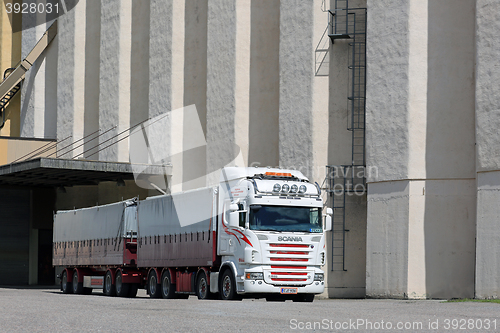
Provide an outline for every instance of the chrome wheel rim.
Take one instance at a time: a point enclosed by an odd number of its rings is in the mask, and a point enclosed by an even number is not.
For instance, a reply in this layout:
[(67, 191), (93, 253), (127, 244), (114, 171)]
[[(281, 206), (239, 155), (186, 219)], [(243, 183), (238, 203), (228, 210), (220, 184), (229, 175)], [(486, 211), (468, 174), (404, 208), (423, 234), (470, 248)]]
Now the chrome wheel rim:
[(73, 289), (74, 293), (76, 293), (78, 288), (78, 274), (76, 270), (73, 275)]
[(66, 291), (67, 289), (67, 275), (65, 271), (63, 274), (62, 285), (63, 291)]
[(121, 292), (122, 286), (121, 273), (118, 273), (116, 277), (115, 286), (117, 294)]
[(105, 289), (106, 293), (110, 293), (109, 292), (111, 288), (111, 274), (107, 274), (105, 278)]
[(207, 292), (207, 282), (205, 277), (202, 277), (200, 280), (199, 286), (198, 293), (199, 294), (201, 298), (206, 298)]
[(162, 287), (163, 295), (165, 295), (165, 296), (169, 294), (170, 286), (170, 281), (168, 276), (166, 274), (163, 278), (162, 283)]
[(152, 274), (150, 278), (149, 287), (151, 296), (152, 294), (153, 296), (156, 292), (156, 277), (155, 279), (154, 274)]
[(229, 295), (231, 291), (231, 280), (229, 275), (226, 275), (223, 281), (223, 294), (226, 299)]

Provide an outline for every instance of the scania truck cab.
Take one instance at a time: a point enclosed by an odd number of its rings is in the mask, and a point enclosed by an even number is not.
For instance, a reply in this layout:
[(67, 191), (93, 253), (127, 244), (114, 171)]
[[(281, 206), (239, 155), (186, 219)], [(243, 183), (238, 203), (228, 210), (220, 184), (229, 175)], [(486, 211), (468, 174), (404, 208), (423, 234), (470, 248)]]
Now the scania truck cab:
[[(267, 298), (288, 299), (312, 301), (315, 295), (323, 292), (325, 287), (324, 274), (321, 268), (326, 262), (325, 231), (331, 230), (331, 208), (325, 210), (318, 183), (313, 184), (299, 171), (274, 168), (223, 168), (221, 178), (218, 212), (223, 212), (222, 217), (218, 219), (218, 254), (221, 258), (221, 268), (218, 272), (225, 272), (223, 277), (212, 276), (221, 283), (211, 285), (211, 291), (215, 292), (217, 287), (221, 288), (220, 293), (222, 298), (232, 299), (242, 294), (263, 295)], [(233, 274), (229, 274), (223, 267), (229, 267)], [(231, 288), (235, 283), (237, 288)]]

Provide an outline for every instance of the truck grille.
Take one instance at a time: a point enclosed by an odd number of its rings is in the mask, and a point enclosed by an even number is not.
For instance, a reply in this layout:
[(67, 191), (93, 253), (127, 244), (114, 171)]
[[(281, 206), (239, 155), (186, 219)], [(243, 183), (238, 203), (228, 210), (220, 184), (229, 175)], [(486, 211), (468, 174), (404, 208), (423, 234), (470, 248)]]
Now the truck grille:
[(269, 261), (274, 262), (291, 262), (295, 263), (298, 262), (305, 263), (309, 262), (311, 250), (310, 245), (304, 244), (288, 244), (270, 243), (267, 252)]
[(265, 282), (277, 285), (287, 285), (291, 286), (306, 285), (313, 282), (314, 272), (307, 269), (307, 265), (314, 263), (313, 256), (314, 247), (313, 249), (310, 244), (282, 243), (268, 243), (265, 247), (265, 258), (267, 262), (271, 264), (271, 269), (266, 269), (264, 275)]

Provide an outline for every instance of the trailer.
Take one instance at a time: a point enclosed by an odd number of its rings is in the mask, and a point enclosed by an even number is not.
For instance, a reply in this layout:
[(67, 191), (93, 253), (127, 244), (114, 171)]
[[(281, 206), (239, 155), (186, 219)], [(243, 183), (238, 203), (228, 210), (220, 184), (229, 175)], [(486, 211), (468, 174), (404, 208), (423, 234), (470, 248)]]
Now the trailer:
[(299, 171), (268, 168), (234, 168), (222, 168), (220, 185), (167, 195), (152, 197), (140, 201), (136, 198), (108, 205), (58, 212), (54, 216), (53, 266), (64, 268), (60, 276), (62, 293), (89, 294), (94, 289), (102, 289), (104, 294), (110, 296), (135, 297), (139, 288), (145, 288), (151, 298), (186, 298), (194, 294), (200, 299), (217, 298), (227, 300), (245, 297), (265, 297), (269, 299), (292, 299), (296, 301), (312, 301), (315, 295), (324, 292), (324, 272), (320, 269), (325, 263), (326, 249), (324, 232), (331, 229), (331, 209), (327, 208), (323, 217), (323, 203), (319, 186), (310, 182)]

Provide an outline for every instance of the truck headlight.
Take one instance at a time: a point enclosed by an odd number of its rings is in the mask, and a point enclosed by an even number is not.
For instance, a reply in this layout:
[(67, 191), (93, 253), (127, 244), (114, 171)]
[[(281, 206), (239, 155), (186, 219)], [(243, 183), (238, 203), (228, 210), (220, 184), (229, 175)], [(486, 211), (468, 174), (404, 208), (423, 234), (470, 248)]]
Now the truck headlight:
[(324, 279), (324, 273), (315, 273), (314, 277), (314, 281), (323, 281)]
[(281, 188), (280, 184), (275, 184), (273, 187), (273, 192), (280, 192)]
[(249, 280), (263, 280), (263, 273), (261, 272), (255, 272), (253, 273), (246, 273), (246, 279)]
[(305, 185), (301, 185), (299, 188), (299, 193), (303, 194), (307, 191), (307, 187)]

